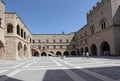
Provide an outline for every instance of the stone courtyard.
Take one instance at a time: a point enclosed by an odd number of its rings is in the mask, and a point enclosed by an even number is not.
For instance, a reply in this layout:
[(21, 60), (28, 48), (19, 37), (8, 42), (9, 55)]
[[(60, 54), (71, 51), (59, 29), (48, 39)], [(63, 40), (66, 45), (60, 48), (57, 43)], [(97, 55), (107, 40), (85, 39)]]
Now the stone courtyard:
[(61, 57), (34, 57), (29, 59), (23, 58), (25, 59), (21, 59), (14, 61), (0, 61), (0, 81), (120, 81), (120, 57), (101, 56), (96, 57), (85, 58), (81, 57), (64, 57), (62, 60)]

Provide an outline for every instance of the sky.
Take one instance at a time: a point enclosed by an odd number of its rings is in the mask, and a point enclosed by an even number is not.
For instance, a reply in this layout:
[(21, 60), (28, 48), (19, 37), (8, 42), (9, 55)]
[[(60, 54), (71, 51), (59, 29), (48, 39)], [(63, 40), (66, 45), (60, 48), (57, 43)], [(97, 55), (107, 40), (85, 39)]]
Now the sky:
[(5, 2), (6, 6), (6, 12), (16, 12), (20, 17), (27, 27), (31, 32), (33, 34), (61, 34), (63, 31), (66, 34), (68, 34), (72, 32), (76, 32), (77, 31), (87, 23), (86, 15), (89, 10), (99, 1), (97, 0), (2, 0)]

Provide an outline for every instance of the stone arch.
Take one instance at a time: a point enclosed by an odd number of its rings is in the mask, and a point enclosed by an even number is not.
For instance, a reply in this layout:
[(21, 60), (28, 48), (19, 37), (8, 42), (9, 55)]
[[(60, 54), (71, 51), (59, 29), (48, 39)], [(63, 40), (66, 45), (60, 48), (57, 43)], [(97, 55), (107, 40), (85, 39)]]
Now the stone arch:
[(56, 54), (58, 56), (62, 56), (62, 53), (59, 51), (57, 51)]
[(23, 57), (23, 50), (22, 43), (20, 41), (18, 44), (18, 53), (19, 57)]
[(89, 52), (89, 48), (87, 47), (85, 47), (85, 53), (88, 52)]
[(47, 53), (46, 52), (42, 52), (41, 55), (42, 56), (47, 56)]
[(39, 53), (40, 54), (37, 50), (33, 49), (32, 50), (32, 56), (37, 57), (39, 57)]
[(0, 59), (5, 52), (4, 47), (4, 46), (3, 42), (0, 40)]
[(17, 34), (20, 35), (20, 27), (21, 26), (17, 25)]
[(101, 44), (100, 48), (101, 54), (102, 55), (110, 55), (110, 46), (108, 42), (107, 41), (103, 41)]
[(90, 48), (91, 54), (92, 55), (97, 55), (97, 48), (95, 44), (92, 44)]
[(7, 26), (7, 33), (13, 33), (13, 25), (10, 23), (8, 23)]
[(24, 45), (24, 55), (26, 58), (27, 54), (27, 47), (28, 46)]
[(71, 55), (76, 55), (76, 52), (75, 51), (71, 51)]
[(66, 51), (62, 54), (65, 56), (69, 56), (69, 52), (67, 51)]

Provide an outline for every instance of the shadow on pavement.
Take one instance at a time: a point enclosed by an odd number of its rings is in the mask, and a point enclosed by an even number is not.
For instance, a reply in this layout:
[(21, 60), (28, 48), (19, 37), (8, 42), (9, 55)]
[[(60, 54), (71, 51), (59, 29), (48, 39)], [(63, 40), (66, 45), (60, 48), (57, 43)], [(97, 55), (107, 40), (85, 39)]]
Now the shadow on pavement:
[(90, 58), (99, 58), (112, 59), (116, 59), (120, 60), (120, 56), (90, 56)]
[[(0, 77), (0, 81), (22, 81), (24, 80), (19, 80), (11, 77), (5, 76), (7, 75), (3, 75), (1, 76)], [(1, 78), (2, 78), (2, 79), (1, 80)]]
[(96, 73), (112, 79), (115, 80), (119, 80), (120, 78), (120, 67), (97, 67), (99, 68), (95, 67), (94, 68), (90, 68), (78, 69), (71, 69), (57, 70), (47, 70), (46, 75), (45, 73), (44, 77), (42, 81), (74, 81), (71, 77), (66, 74), (67, 71), (69, 70), (75, 73), (82, 78), (86, 80), (84, 81), (104, 81), (100, 79), (95, 77), (96, 76), (93, 76), (83, 71), (84, 70), (88, 70), (92, 72), (95, 72)]

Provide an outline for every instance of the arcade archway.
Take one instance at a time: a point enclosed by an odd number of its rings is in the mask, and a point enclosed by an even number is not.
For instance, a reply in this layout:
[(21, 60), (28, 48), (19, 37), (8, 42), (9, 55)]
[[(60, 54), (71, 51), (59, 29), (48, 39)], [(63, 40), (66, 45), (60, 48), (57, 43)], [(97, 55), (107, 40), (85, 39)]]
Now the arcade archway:
[(0, 39), (0, 59), (1, 57), (4, 53), (4, 45), (2, 41)]
[(42, 52), (41, 55), (42, 56), (47, 56), (47, 53), (46, 52)]
[(58, 56), (62, 56), (62, 53), (59, 51), (57, 51), (56, 54)]
[(76, 53), (77, 52), (73, 51), (72, 50), (71, 55), (76, 55)]
[(97, 48), (95, 44), (92, 44), (90, 48), (91, 52), (91, 55), (96, 56), (97, 54)]
[(23, 52), (22, 43), (20, 41), (18, 44), (18, 53), (19, 57), (23, 58), (21, 57), (23, 57)]
[(69, 52), (67, 51), (66, 51), (62, 54), (65, 56), (69, 56)]
[(32, 50), (32, 56), (35, 57), (39, 57), (39, 52), (37, 50), (33, 49)]
[(103, 41), (100, 47), (101, 53), (101, 55), (110, 55), (110, 46), (108, 42), (104, 41), (104, 43)]
[(27, 57), (27, 47), (28, 46), (24, 45), (24, 56)]

